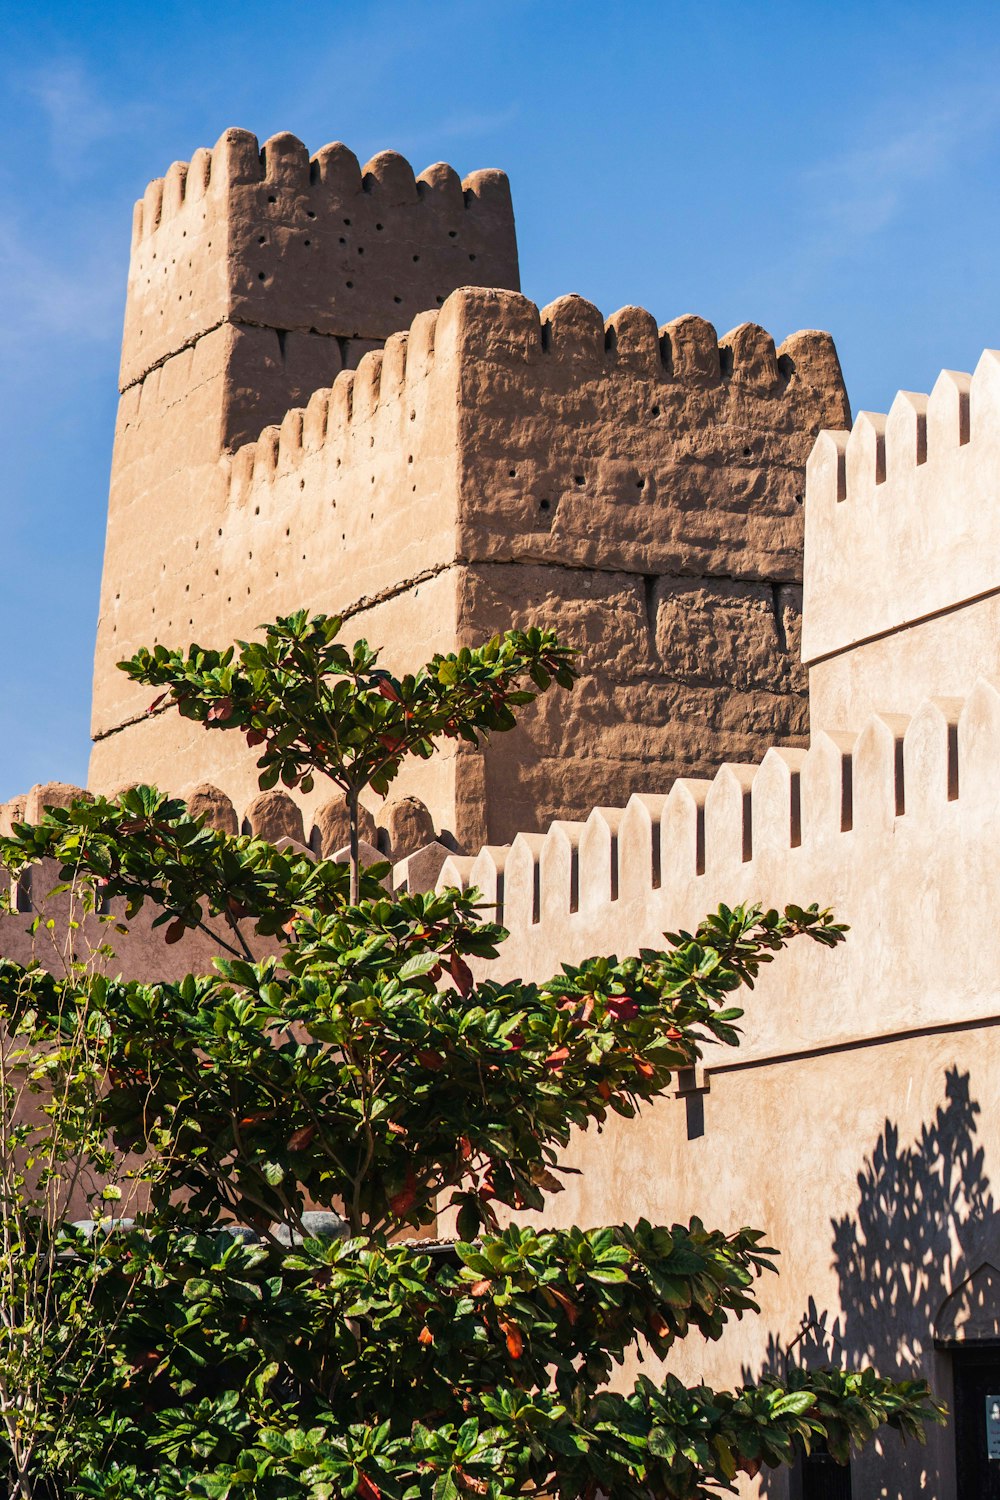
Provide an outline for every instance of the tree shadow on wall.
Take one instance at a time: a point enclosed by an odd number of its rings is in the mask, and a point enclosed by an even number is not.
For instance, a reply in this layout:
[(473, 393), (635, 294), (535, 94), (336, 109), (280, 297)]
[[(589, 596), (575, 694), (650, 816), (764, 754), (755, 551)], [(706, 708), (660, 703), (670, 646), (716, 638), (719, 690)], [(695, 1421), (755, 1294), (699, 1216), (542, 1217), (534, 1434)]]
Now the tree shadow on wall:
[[(855, 1369), (872, 1364), (881, 1374), (935, 1379), (934, 1331), (942, 1309), (953, 1292), (987, 1260), (999, 1265), (1000, 1222), (976, 1137), (980, 1106), (971, 1096), (969, 1075), (952, 1068), (945, 1073), (945, 1099), (914, 1143), (901, 1145), (898, 1127), (889, 1120), (858, 1177), (858, 1204), (854, 1214), (832, 1221), (834, 1266), (840, 1282), (840, 1312), (833, 1316), (810, 1297), (797, 1333), (789, 1342), (770, 1335), (761, 1373), (783, 1377), (790, 1365), (833, 1364)], [(888, 1432), (875, 1449), (854, 1460), (854, 1495), (891, 1497), (895, 1500), (936, 1493), (932, 1455)], [(774, 1474), (766, 1478), (760, 1493), (774, 1497), (787, 1495), (787, 1476)], [(746, 1368), (744, 1378), (752, 1381), (756, 1373)]]

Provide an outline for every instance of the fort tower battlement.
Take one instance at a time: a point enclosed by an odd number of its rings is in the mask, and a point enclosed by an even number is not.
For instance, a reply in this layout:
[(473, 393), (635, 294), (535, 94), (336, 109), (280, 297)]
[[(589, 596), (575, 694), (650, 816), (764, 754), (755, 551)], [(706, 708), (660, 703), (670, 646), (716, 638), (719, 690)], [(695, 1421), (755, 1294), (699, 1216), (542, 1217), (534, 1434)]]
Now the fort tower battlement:
[[(509, 289), (464, 288), (387, 340), (211, 468), (211, 503), (184, 508), (167, 549), (133, 549), (125, 588), (106, 577), (102, 623), (108, 662), (146, 642), (244, 638), (262, 621), (302, 605), (344, 614), (400, 668), (515, 624), (554, 622), (582, 654), (583, 681), (570, 700), (542, 704), (480, 756), (461, 751), (407, 769), (405, 787), (430, 805), (439, 826), (467, 848), (626, 795), (658, 768), (677, 775), (758, 751), (775, 736), (801, 742), (806, 733), (805, 680), (798, 663), (804, 463), (815, 433), (849, 413), (837, 356), (827, 334), (797, 333), (777, 350), (767, 332), (748, 323), (719, 340), (711, 324), (689, 315), (662, 327), (642, 308), (624, 308), (608, 320), (580, 297), (563, 297), (542, 310)], [(95, 683), (93, 785), (104, 788), (140, 774), (157, 781), (209, 779), (244, 804), (255, 781), (254, 758), (170, 715), (145, 718), (146, 698), (115, 671), (99, 672)], [(137, 444), (129, 489), (144, 494), (159, 484), (160, 460)], [(150, 372), (143, 393), (173, 376), (167, 369)], [(197, 347), (186, 379), (197, 385)]]
[(125, 390), (159, 364), (223, 324), (344, 340), (382, 341), (425, 308), (439, 306), (456, 286), (470, 283), (518, 288), (518, 259), (509, 185), (503, 172), (478, 170), (463, 180), (445, 163), (436, 163), (417, 176), (402, 155), (384, 150), (363, 166), (343, 143), (328, 144), (311, 157), (301, 141), (285, 132), (260, 145), (249, 131), (227, 130), (213, 149), (197, 151), (189, 163), (174, 162), (164, 178), (152, 181), (135, 209), (120, 383)]

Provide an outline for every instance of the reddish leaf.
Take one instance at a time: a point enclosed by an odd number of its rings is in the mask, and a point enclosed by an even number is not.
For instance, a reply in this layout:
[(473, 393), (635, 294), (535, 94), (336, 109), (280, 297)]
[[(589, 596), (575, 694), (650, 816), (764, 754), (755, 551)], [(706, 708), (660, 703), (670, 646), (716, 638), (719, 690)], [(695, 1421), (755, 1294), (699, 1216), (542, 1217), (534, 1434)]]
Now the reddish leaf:
[(472, 971), (456, 951), (450, 957), (449, 968), (456, 985), (463, 997), (467, 997), (471, 992), (473, 985)]
[(565, 1313), (571, 1325), (575, 1324), (579, 1315), (578, 1309), (567, 1295), (553, 1287), (545, 1288), (550, 1296), (556, 1300)]
[(556, 1071), (560, 1070), (562, 1064), (569, 1058), (569, 1049), (565, 1045), (554, 1050), (545, 1060), (545, 1066)]
[(394, 702), (401, 702), (400, 696), (393, 684), (387, 679), (382, 679), (379, 683), (378, 691), (384, 697)]
[(147, 710), (147, 715), (153, 714), (157, 709), (169, 696), (169, 690), (160, 694), (149, 706)]
[(507, 1037), (508, 1046), (511, 1051), (521, 1051), (524, 1045), (524, 1039), (522, 1034), (519, 1030), (515, 1030)]
[(440, 1053), (433, 1050), (422, 1050), (416, 1054), (418, 1062), (425, 1068), (431, 1071), (440, 1071), (444, 1064), (444, 1060)]
[(756, 1476), (761, 1467), (761, 1461), (758, 1459), (749, 1459), (741, 1457), (737, 1459), (737, 1469), (747, 1473), (751, 1478)]
[(418, 1342), (424, 1346), (431, 1346), (434, 1342), (434, 1335), (425, 1324), (418, 1336)]
[(492, 1283), (489, 1279), (482, 1279), (473, 1284), (470, 1290), (470, 1295), (475, 1298), (483, 1297), (489, 1293)]
[(233, 707), (231, 698), (227, 696), (220, 699), (213, 703), (208, 710), (206, 717), (206, 722), (215, 722), (226, 723), (232, 716)]
[(314, 1139), (317, 1128), (315, 1124), (308, 1124), (293, 1132), (288, 1141), (288, 1150), (299, 1151), (306, 1149)]
[(515, 1360), (520, 1359), (523, 1353), (523, 1336), (519, 1328), (513, 1323), (506, 1320), (500, 1320), (500, 1329), (505, 1335), (506, 1345), (511, 1358)]
[(609, 999), (607, 1003), (607, 1010), (614, 1018), (620, 1021), (634, 1020), (639, 1015), (639, 1007), (634, 998), (625, 996)]
[(471, 1142), (467, 1136), (463, 1136), (459, 1138), (459, 1147), (462, 1160), (467, 1161), (471, 1159), (473, 1152)]
[(388, 1200), (388, 1205), (392, 1213), (396, 1216), (401, 1216), (405, 1214), (413, 1207), (417, 1197), (417, 1189), (416, 1180), (411, 1169), (407, 1175), (404, 1187)]
[(382, 1493), (377, 1484), (365, 1475), (360, 1474), (356, 1493), (363, 1500), (382, 1500)]
[(534, 1185), (548, 1192), (557, 1193), (564, 1190), (564, 1184), (543, 1166), (536, 1166), (531, 1173), (531, 1180)]
[(600, 1097), (606, 1101), (610, 1100), (612, 1096), (612, 1088), (608, 1082), (602, 1080), (597, 1087), (597, 1091)]
[(393, 755), (402, 748), (404, 744), (403, 738), (381, 735), (378, 738), (379, 743), (388, 751)]
[(387, 1126), (389, 1132), (402, 1138), (408, 1137), (408, 1130), (403, 1126), (394, 1121), (388, 1121)]
[(162, 1356), (161, 1352), (154, 1350), (148, 1350), (137, 1356), (131, 1363), (131, 1368), (134, 1372), (138, 1372), (144, 1369), (148, 1369), (161, 1361)]
[(177, 943), (184, 935), (186, 928), (185, 924), (182, 918), (178, 917), (167, 926), (165, 934), (165, 939), (166, 943), (171, 945)]
[(246, 734), (246, 743), (249, 748), (253, 748), (265, 742), (267, 737), (264, 731), (257, 729), (249, 729)]
[(647, 1079), (653, 1078), (655, 1073), (654, 1065), (646, 1059), (636, 1056), (633, 1060), (636, 1071), (642, 1076)]

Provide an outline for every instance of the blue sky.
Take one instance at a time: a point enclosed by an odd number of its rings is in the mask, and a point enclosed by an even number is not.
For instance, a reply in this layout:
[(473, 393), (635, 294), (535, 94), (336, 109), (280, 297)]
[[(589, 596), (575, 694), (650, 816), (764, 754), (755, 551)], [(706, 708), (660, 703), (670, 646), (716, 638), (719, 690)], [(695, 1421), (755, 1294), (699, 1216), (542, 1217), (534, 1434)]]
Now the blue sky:
[(289, 128), (312, 148), (343, 138), (363, 160), (386, 146), (404, 152), (417, 169), (443, 158), (461, 171), (500, 165), (511, 174), (525, 291), (539, 303), (575, 290), (609, 313), (626, 302), (647, 306), (661, 322), (693, 310), (725, 329), (750, 318), (781, 338), (798, 327), (828, 327), (836, 336), (854, 408), (885, 409), (897, 388), (928, 389), (940, 367), (972, 368), (982, 347), (1000, 343), (1000, 13), (994, 3), (663, 3), (574, 0), (439, 3), (185, 4), (4, 4), (0, 54), (0, 308), (4, 355), (0, 363), (2, 638), (0, 657), (0, 800), (45, 779), (85, 781), (90, 685), (131, 208), (148, 180), (237, 124), (265, 136)]

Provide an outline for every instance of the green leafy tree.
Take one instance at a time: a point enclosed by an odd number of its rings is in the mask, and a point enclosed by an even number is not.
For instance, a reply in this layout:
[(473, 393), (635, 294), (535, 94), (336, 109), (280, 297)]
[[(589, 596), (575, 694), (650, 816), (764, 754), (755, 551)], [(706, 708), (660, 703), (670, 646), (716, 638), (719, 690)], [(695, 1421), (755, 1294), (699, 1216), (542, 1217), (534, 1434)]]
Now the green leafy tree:
[(108, 1084), (106, 1040), (100, 1011), (79, 1002), (107, 951), (102, 945), (82, 959), (68, 957), (65, 940), (81, 930), (72, 883), (59, 893), (70, 897), (58, 941), (52, 920), (32, 922), (43, 953), (61, 968), (65, 981), (53, 1004), (39, 1011), (31, 999), (38, 976), (31, 970), (6, 975), (5, 998), (0, 1004), (0, 1444), (7, 1455), (7, 1495), (28, 1500), (43, 1493), (38, 1477), (64, 1453), (86, 1454), (91, 1437), (100, 1453), (105, 1433), (89, 1421), (96, 1406), (109, 1399), (125, 1371), (115, 1329), (136, 1282), (127, 1270), (119, 1280), (119, 1309), (109, 1308), (102, 1283), (107, 1259), (105, 1236), (93, 1239), (67, 1224), (74, 1215), (87, 1214), (106, 1222), (131, 1210), (139, 1183), (129, 1172), (127, 1160), (110, 1146), (101, 1097)]
[[(364, 642), (344, 648), (338, 621), (299, 614), (268, 626), (264, 641), (228, 651), (140, 652), (124, 669), (212, 731), (237, 731), (260, 751), (261, 784), (308, 788), (324, 774), (342, 789), (352, 818), (351, 869), (212, 831), (152, 788), (51, 812), (0, 847), (11, 870), (44, 859), (91, 887), (126, 921), (151, 902), (168, 943), (196, 929), (218, 941), (214, 972), (149, 984), (0, 963), (0, 1007), (9, 1029), (43, 1026), (56, 1040), (82, 1025), (101, 1040), (97, 1122), (118, 1155), (141, 1162), (145, 1209), (130, 1232), (96, 1233), (95, 1309), (110, 1331), (107, 1361), (128, 1374), (110, 1397), (99, 1379), (69, 1435), (38, 1450), (35, 1467), (56, 1493), (98, 1497), (405, 1500), (526, 1495), (698, 1497), (729, 1489), (738, 1474), (790, 1462), (798, 1447), (824, 1443), (838, 1459), (886, 1423), (917, 1439), (939, 1413), (924, 1384), (824, 1369), (726, 1392), (642, 1377), (630, 1393), (614, 1388), (614, 1368), (636, 1351), (668, 1360), (675, 1341), (692, 1334), (718, 1340), (731, 1320), (756, 1311), (754, 1285), (776, 1256), (755, 1229), (709, 1230), (701, 1223), (550, 1230), (501, 1225), (500, 1212), (541, 1209), (560, 1188), (568, 1136), (659, 1097), (708, 1043), (739, 1044), (737, 995), (790, 941), (841, 942), (845, 929), (817, 908), (719, 910), (691, 933), (666, 934), (663, 950), (591, 959), (541, 983), (490, 980), (488, 963), (507, 934), (484, 917), (478, 892), (386, 895), (386, 867), (360, 868), (357, 802), (366, 786), (384, 793), (408, 755), (428, 756), (443, 737), (470, 740), (513, 727), (515, 707), (574, 676), (570, 655), (549, 631), (514, 632), (396, 679)], [(458, 1242), (420, 1242), (435, 1214), (455, 1217)]]

